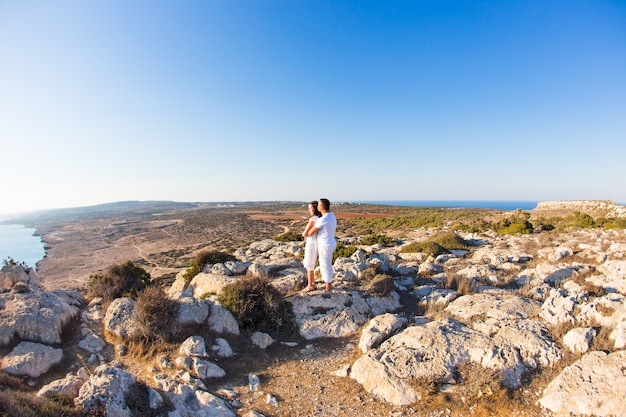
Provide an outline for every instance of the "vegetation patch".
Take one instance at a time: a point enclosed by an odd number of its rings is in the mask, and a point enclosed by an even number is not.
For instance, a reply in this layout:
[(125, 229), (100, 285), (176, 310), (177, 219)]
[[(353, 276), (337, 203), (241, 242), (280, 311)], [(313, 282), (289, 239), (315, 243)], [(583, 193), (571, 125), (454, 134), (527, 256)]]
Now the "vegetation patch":
[(352, 245), (346, 245), (342, 242), (338, 242), (335, 251), (333, 255), (333, 263), (337, 258), (341, 257), (345, 257), (347, 258), (351, 256), (357, 250), (356, 246)]
[(176, 332), (176, 321), (179, 306), (177, 301), (172, 299), (167, 296), (161, 287), (153, 285), (147, 287), (138, 295), (135, 309), (134, 318), (138, 326), (138, 331), (136, 337), (138, 340), (146, 343), (164, 342), (172, 342)]
[(371, 234), (364, 236), (359, 239), (359, 245), (375, 245), (379, 244), (385, 246), (394, 246), (398, 243), (394, 239), (386, 235), (382, 234)]
[(450, 253), (446, 248), (435, 242), (429, 241), (424, 241), (420, 242), (413, 242), (402, 247), (400, 253), (424, 253), (435, 257), (439, 255), (444, 254)]
[(134, 265), (130, 260), (122, 264), (113, 265), (108, 268), (104, 274), (90, 275), (89, 290), (91, 297), (102, 297), (105, 303), (109, 302), (117, 298), (126, 297), (135, 299), (138, 293), (146, 287), (150, 282), (150, 274), (142, 268)]
[(293, 232), (294, 231), (289, 231), (287, 232), (277, 236), (273, 237), (273, 240), (280, 242), (294, 242), (303, 241), (303, 237), (301, 233)]
[(245, 277), (225, 286), (218, 295), (218, 302), (232, 312), (243, 330), (260, 331), (272, 334), (279, 334), (292, 335), (297, 333), (297, 327), (291, 304), (285, 300), (277, 289), (266, 279), (255, 277)]
[(237, 261), (236, 257), (227, 253), (219, 251), (202, 251), (192, 260), (188, 269), (184, 272), (183, 277), (186, 283), (189, 284), (193, 278), (201, 272), (207, 264), (211, 264), (222, 263), (230, 261)]

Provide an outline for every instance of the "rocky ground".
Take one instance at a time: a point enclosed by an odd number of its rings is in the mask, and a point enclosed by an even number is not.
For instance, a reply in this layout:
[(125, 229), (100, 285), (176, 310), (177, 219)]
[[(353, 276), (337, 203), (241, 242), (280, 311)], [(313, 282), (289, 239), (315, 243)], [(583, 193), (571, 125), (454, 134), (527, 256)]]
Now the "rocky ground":
[[(304, 276), (298, 269), (298, 245), (268, 243), (267, 239), (303, 223), (304, 210), (252, 210), (248, 207), (235, 214), (248, 220), (229, 238), (230, 223), (218, 208), (212, 223), (219, 231), (209, 234), (209, 224), (197, 229), (197, 235), (214, 236), (213, 244), (204, 244), (189, 237), (182, 245), (176, 234), (195, 235), (180, 218), (156, 218), (148, 223), (103, 219), (101, 224), (91, 222), (92, 235), (86, 225), (41, 223), (41, 231), (65, 261), (83, 259), (72, 272), (54, 283), (43, 274), (52, 264), (52, 255), (42, 263), (39, 278), (27, 274), (16, 284), (4, 276), (3, 313), (24, 293), (48, 302), (61, 316), (34, 337), (26, 335), (31, 326), (1, 319), (3, 337), (15, 333), (42, 342), (42, 363), (22, 377), (28, 384), (37, 389), (70, 373), (78, 379), (82, 365), (94, 373), (98, 364), (114, 364), (101, 372), (113, 372), (120, 381), (130, 375), (157, 390), (166, 401), (159, 410), (171, 409), (185, 416), (186, 404), (210, 401), (213, 416), (482, 416), (619, 415), (623, 395), (611, 390), (622, 386), (625, 341), (624, 314), (626, 236), (623, 231), (575, 230), (559, 234), (545, 232), (529, 236), (465, 235), (478, 244), (468, 253), (434, 259), (419, 255), (400, 255), (399, 248), (361, 247), (362, 255), (337, 263), (338, 281), (332, 295), (319, 291), (305, 295), (297, 292)], [(208, 352), (222, 337), (235, 354), (221, 357), (214, 353), (204, 354), (225, 373), (222, 377), (193, 378), (204, 371), (179, 357), (195, 358), (176, 344), (161, 347), (155, 355), (119, 351), (125, 343), (120, 328), (109, 323), (97, 303), (88, 305), (80, 293), (71, 291), (39, 292), (34, 281), (41, 280), (46, 290), (84, 288), (88, 268), (124, 261), (130, 252), (157, 270), (164, 267), (163, 259), (181, 263), (186, 251), (231, 244), (249, 274), (273, 276), (273, 284), (292, 302), (298, 314), (300, 335), (275, 340), (268, 346), (251, 343), (252, 335), (246, 332), (236, 335), (210, 320), (218, 315), (208, 294), (229, 280), (222, 265), (201, 273), (186, 289), (178, 279), (167, 285), (169, 296), (196, 309), (209, 306), (210, 312), (201, 319)], [(372, 265), (393, 274), (397, 295), (374, 298), (358, 274)], [(444, 285), (448, 277), (463, 277), (475, 283), (472, 292)], [(370, 330), (372, 318), (386, 317), (388, 311), (401, 326), (390, 330), (381, 325)], [(424, 229), (403, 233), (404, 243), (423, 240), (436, 231)], [(17, 341), (0, 341), (4, 370)], [(456, 369), (454, 376), (425, 367), (431, 360)], [(441, 344), (427, 345), (442, 336), (461, 334), (458, 346), (451, 336)], [(421, 398), (406, 405), (396, 399), (417, 392)], [(343, 213), (343, 216), (387, 216), (388, 212)], [(62, 360), (55, 362), (46, 346), (65, 352)], [(383, 338), (367, 346), (367, 334), (384, 334)], [(617, 361), (617, 374), (599, 372)], [(33, 313), (35, 322), (42, 323), (41, 308)], [(498, 382), (513, 375), (508, 388)], [(165, 275), (182, 270), (178, 266), (163, 271)], [(554, 384), (569, 387), (567, 392), (558, 391)], [(583, 384), (586, 379), (595, 380), (593, 387)], [(258, 239), (248, 241), (246, 231)], [(358, 369), (368, 365), (364, 376)], [(581, 377), (570, 375), (581, 369)], [(576, 398), (574, 405), (566, 397)]]

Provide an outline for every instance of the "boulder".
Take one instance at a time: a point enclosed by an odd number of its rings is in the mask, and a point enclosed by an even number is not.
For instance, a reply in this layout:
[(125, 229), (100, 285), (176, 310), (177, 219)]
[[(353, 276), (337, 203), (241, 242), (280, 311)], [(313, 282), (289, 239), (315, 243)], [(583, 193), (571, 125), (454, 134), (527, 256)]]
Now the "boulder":
[(363, 353), (367, 352), (370, 348), (375, 347), (388, 338), (400, 328), (406, 325), (407, 321), (404, 317), (397, 315), (389, 313), (377, 316), (370, 320), (363, 329), (362, 332), (359, 343), (359, 347)]
[(32, 286), (25, 287), (25, 292), (9, 292), (0, 294), (0, 346), (9, 345), (17, 335), (20, 339), (49, 344), (58, 344), (62, 342), (61, 338), (63, 331), (70, 321), (79, 314), (79, 306), (82, 299), (74, 299), (74, 292), (66, 292), (62, 291), (50, 292), (44, 291), (40, 287)]
[(178, 297), (178, 311), (177, 322), (180, 324), (200, 324), (204, 323), (209, 315), (210, 308), (212, 304), (210, 300), (199, 300), (193, 297), (187, 296)]
[(609, 354), (601, 351), (592, 351), (571, 365), (564, 368), (562, 372), (545, 388), (539, 403), (557, 415), (592, 415), (600, 417), (609, 416), (622, 416), (626, 407), (626, 375), (624, 371), (626, 360), (626, 351), (620, 351)]
[(218, 333), (228, 333), (234, 335), (239, 335), (240, 331), (238, 323), (235, 317), (229, 310), (218, 304), (212, 304), (208, 325), (210, 329)]
[(419, 400), (424, 395), (410, 382), (416, 379), (453, 383), (456, 369), (459, 365), (469, 361), (475, 362), (486, 368), (500, 371), (502, 385), (513, 388), (520, 386), (522, 373), (525, 369), (518, 351), (504, 339), (496, 340), (455, 320), (448, 319), (428, 323), (418, 326), (411, 326), (384, 342), (377, 348), (369, 351), (354, 362), (351, 369), (350, 377), (356, 380), (369, 392), (395, 405), (407, 405)]
[(132, 417), (132, 414), (125, 401), (125, 396), (136, 381), (135, 377), (131, 374), (120, 369), (104, 364), (97, 367), (93, 372), (89, 379), (80, 389), (78, 397), (74, 398), (74, 403), (88, 410), (103, 408), (108, 416), (125, 416)]
[(596, 330), (590, 327), (584, 328), (574, 328), (567, 332), (563, 338), (563, 343), (567, 348), (570, 352), (577, 353), (586, 353), (590, 349), (593, 339), (596, 335)]
[(107, 309), (104, 320), (104, 326), (107, 331), (121, 338), (131, 337), (137, 330), (137, 325), (133, 317), (135, 312), (136, 302), (129, 298), (118, 298), (111, 303)]
[(11, 352), (2, 359), (0, 368), (10, 374), (18, 376), (27, 376), (35, 378), (40, 376), (45, 373), (54, 365), (59, 363), (63, 357), (63, 353), (62, 349), (56, 349), (52, 347), (38, 343), (23, 341), (18, 344)]
[(89, 377), (88, 371), (84, 368), (80, 368), (75, 374), (69, 373), (62, 379), (55, 380), (45, 385), (38, 391), (37, 396), (56, 395), (64, 395), (73, 398), (77, 397), (82, 386)]
[(356, 292), (340, 290), (334, 290), (330, 292), (309, 293), (305, 295), (298, 294), (286, 299), (292, 304), (295, 317), (302, 337), (309, 340), (325, 337), (343, 337), (357, 333), (367, 321), (371, 312), (370, 307), (361, 296)]
[(485, 316), (488, 318), (501, 319), (526, 319), (536, 315), (539, 311), (540, 305), (537, 301), (526, 298), (502, 294), (486, 294), (473, 294), (460, 297), (450, 303), (445, 309), (445, 311), (457, 317), (467, 320), (471, 320), (477, 317)]

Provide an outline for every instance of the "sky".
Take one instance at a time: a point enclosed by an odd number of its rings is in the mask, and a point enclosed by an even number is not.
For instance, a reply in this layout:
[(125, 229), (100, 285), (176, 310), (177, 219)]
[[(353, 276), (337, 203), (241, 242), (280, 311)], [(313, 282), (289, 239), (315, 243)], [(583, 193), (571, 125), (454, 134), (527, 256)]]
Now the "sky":
[(186, 202), (246, 201), (309, 201), (323, 197), (335, 201), (394, 200), (556, 200), (607, 199), (626, 204), (626, 2), (601, 0), (501, 1), (389, 0), (384, 1), (264, 0), (148, 0), (0, 0), (0, 213), (83, 206), (126, 200), (166, 200)]

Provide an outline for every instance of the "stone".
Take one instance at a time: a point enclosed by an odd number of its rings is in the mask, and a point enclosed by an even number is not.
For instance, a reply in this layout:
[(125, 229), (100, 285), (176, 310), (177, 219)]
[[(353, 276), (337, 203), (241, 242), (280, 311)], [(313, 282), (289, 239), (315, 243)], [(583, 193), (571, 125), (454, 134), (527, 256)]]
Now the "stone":
[(181, 345), (179, 349), (179, 354), (185, 356), (200, 356), (204, 357), (208, 356), (206, 349), (205, 339), (200, 336), (191, 336), (184, 341)]
[(54, 365), (58, 364), (63, 359), (63, 351), (49, 346), (33, 342), (23, 341), (18, 344), (11, 352), (2, 359), (0, 368), (10, 374), (18, 376), (27, 376), (35, 378), (40, 376), (45, 373)]
[(136, 381), (135, 377), (131, 374), (118, 368), (104, 364), (97, 367), (86, 383), (80, 388), (79, 395), (74, 400), (75, 404), (89, 410), (104, 408), (107, 416), (115, 416), (132, 417), (132, 412), (128, 407), (125, 400), (125, 395)]
[(385, 340), (398, 330), (407, 324), (407, 319), (401, 316), (387, 313), (382, 315), (377, 316), (370, 320), (362, 330), (362, 332), (359, 343), (359, 348), (363, 353), (367, 352), (370, 348), (378, 346), (381, 342)]
[(626, 362), (626, 351), (621, 350), (610, 354), (600, 351), (592, 351), (571, 365), (564, 368), (562, 372), (545, 388), (539, 404), (557, 415), (592, 415), (600, 417), (624, 415), (626, 408), (626, 376), (624, 369)]
[(265, 349), (271, 345), (274, 341), (270, 335), (266, 333), (260, 332), (256, 331), (258, 332), (254, 332), (251, 336), (251, 340), (253, 344), (261, 348), (261, 349)]
[(107, 309), (104, 320), (104, 326), (107, 331), (123, 339), (132, 336), (137, 330), (137, 326), (133, 318), (136, 302), (129, 298), (118, 298), (111, 303)]
[(593, 339), (596, 335), (596, 330), (590, 327), (584, 328), (574, 328), (567, 332), (563, 338), (563, 344), (567, 347), (570, 352), (577, 353), (586, 353), (590, 349)]
[(86, 336), (81, 342), (78, 343), (79, 347), (91, 353), (97, 353), (101, 351), (106, 346), (106, 342), (99, 336), (95, 334), (91, 333)]

